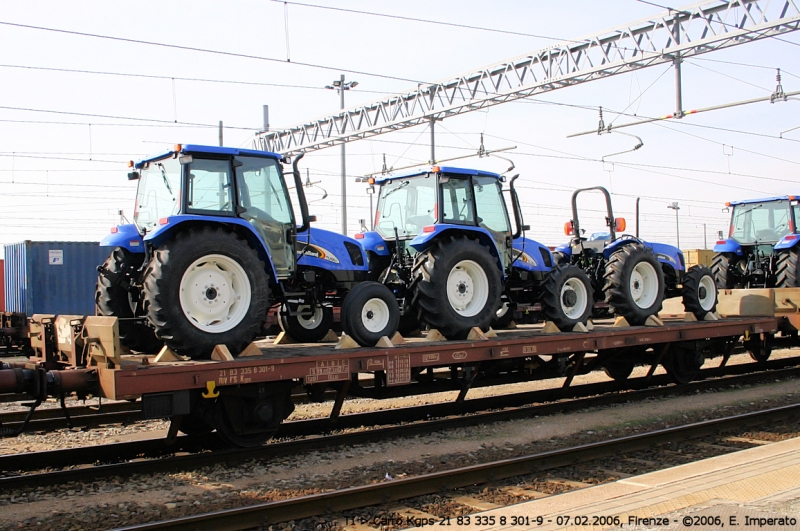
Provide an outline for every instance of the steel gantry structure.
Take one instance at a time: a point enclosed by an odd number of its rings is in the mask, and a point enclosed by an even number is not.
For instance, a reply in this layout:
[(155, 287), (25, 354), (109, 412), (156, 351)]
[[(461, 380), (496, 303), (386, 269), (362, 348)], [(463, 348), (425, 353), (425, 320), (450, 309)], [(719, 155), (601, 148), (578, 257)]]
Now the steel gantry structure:
[(799, 0), (711, 0), (676, 9), (583, 38), (577, 39), (441, 81), (421, 84), (414, 90), (279, 131), (259, 133), (254, 141), (257, 148), (291, 156), (414, 126), (606, 77), (664, 63), (675, 63), (678, 68), (681, 59), (794, 31), (800, 27)]

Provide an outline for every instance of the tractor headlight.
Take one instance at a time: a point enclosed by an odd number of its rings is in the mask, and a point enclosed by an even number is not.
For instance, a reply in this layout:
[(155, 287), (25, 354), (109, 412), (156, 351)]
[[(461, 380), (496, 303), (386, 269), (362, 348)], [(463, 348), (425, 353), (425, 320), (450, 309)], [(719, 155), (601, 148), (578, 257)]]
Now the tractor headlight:
[(521, 261), (529, 264), (533, 266), (537, 266), (538, 265), (535, 259), (530, 255), (524, 252), (514, 248), (514, 257), (516, 261)]

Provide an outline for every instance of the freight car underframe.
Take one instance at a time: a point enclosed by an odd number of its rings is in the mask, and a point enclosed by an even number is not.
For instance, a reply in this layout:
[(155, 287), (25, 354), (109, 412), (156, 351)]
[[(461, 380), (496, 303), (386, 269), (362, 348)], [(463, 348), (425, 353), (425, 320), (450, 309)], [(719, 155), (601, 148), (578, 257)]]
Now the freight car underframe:
[[(619, 327), (600, 325), (587, 332), (543, 333), (540, 327), (501, 332), (498, 337), (468, 341), (414, 341), (391, 348), (336, 349), (333, 345), (250, 346), (235, 359), (222, 348), (211, 361), (192, 361), (175, 356), (166, 348), (158, 355), (132, 354), (120, 346), (117, 319), (113, 317), (49, 316), (35, 315), (31, 321), (31, 343), (35, 354), (25, 363), (0, 363), (0, 395), (16, 394), (30, 401), (30, 415), (48, 397), (60, 398), (63, 409), (65, 395), (91, 396), (119, 400), (142, 400), (143, 418), (172, 418), (171, 435), (211, 431), (211, 426), (232, 444), (243, 446), (262, 444), (294, 408), (290, 397), (294, 386), (303, 385), (310, 396), (322, 400), (326, 390), (337, 391), (330, 418), (334, 422), (346, 396), (382, 398), (447, 390), (459, 390), (457, 401), (463, 401), (471, 387), (564, 376), (564, 388), (570, 385), (574, 377), (603, 367), (612, 378), (625, 380), (635, 365), (650, 365), (649, 377), (661, 363), (679, 384), (693, 379), (706, 358), (721, 357), (723, 366), (737, 346), (747, 349), (755, 359), (766, 359), (773, 347), (800, 346), (795, 319), (783, 317), (740, 317), (704, 322), (667, 321), (661, 326)], [(24, 425), (17, 430), (0, 430), (6, 436), (24, 431)]]

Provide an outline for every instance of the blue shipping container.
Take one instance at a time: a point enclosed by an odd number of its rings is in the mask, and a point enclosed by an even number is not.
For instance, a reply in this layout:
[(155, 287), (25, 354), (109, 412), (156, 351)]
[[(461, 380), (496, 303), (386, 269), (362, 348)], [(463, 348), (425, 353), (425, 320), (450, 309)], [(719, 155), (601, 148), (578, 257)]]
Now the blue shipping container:
[(5, 271), (4, 278), (6, 311), (26, 313), (29, 317), (35, 314), (50, 314), (95, 315), (94, 295), (97, 276), (97, 266), (102, 264), (110, 253), (110, 249), (101, 247), (98, 242), (37, 242), (29, 241), (5, 245)]

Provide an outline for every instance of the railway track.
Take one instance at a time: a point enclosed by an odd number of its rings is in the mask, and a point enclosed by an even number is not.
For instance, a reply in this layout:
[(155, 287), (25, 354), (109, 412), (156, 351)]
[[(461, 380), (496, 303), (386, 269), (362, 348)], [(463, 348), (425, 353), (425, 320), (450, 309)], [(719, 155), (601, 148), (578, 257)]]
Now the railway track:
[[(620, 403), (646, 400), (650, 398), (682, 395), (800, 376), (800, 368), (783, 369), (696, 382), (688, 385), (641, 389), (622, 393), (605, 394), (614, 388), (615, 382), (579, 386), (583, 398), (567, 395), (568, 389), (541, 391), (503, 397), (494, 397), (471, 400), (461, 406), (457, 404), (442, 404), (360, 414), (341, 417), (337, 429), (393, 424), (387, 427), (319, 437), (307, 437), (330, 430), (331, 426), (327, 418), (286, 423), (278, 437), (306, 437), (282, 442), (273, 442), (262, 447), (236, 450), (224, 449), (218, 440), (180, 437), (170, 446), (162, 438), (90, 447), (0, 456), (0, 470), (14, 472), (0, 478), (0, 488), (8, 489), (52, 486), (72, 482), (86, 483), (109, 477), (140, 474), (172, 472), (223, 463), (228, 464), (254, 459), (267, 459), (289, 455), (297, 456), (305, 452), (430, 433), (436, 431), (574, 411)], [(539, 402), (544, 397), (552, 402), (533, 406), (511, 406), (499, 411), (486, 411), (467, 416), (449, 416), (499, 407), (498, 398), (509, 403), (525, 400)], [(100, 463), (95, 466), (17, 475), (21, 472), (82, 465)], [(171, 456), (167, 459), (143, 459), (141, 458)], [(211, 452), (197, 453), (203, 450), (215, 450)]]
[[(94, 406), (72, 406), (67, 408), (67, 414), (60, 408), (37, 409), (26, 427), (26, 431), (51, 431), (72, 427), (87, 428), (110, 424), (129, 424), (141, 421), (141, 403), (137, 402), (115, 402)], [(737, 375), (756, 371), (773, 370), (800, 365), (800, 356), (788, 358), (770, 360), (765, 363), (750, 363), (720, 367), (704, 368), (697, 379), (717, 378), (723, 375)], [(597, 390), (590, 386), (581, 385), (570, 387), (574, 394), (565, 393), (560, 390), (554, 390), (554, 396), (548, 396), (548, 391), (538, 391), (527, 393), (520, 393), (507, 397), (501, 407), (515, 407), (534, 402), (543, 402), (564, 398), (586, 396), (590, 393), (598, 393), (607, 392), (602, 389)], [(607, 391), (641, 389), (648, 386), (667, 385), (671, 383), (670, 379), (662, 374), (651, 378), (648, 382), (643, 378), (633, 378), (621, 383), (609, 383), (606, 387)], [(26, 410), (13, 412), (0, 413), (0, 426), (13, 431), (21, 426), (27, 414)], [(305, 403), (309, 401), (305, 392), (293, 394), (294, 403)], [(455, 414), (450, 409), (440, 414)]]
[(493, 482), (507, 478), (545, 471), (666, 444), (794, 418), (800, 415), (800, 404), (787, 406), (711, 420), (562, 449), (463, 467), (384, 482), (249, 506), (175, 518), (169, 520), (118, 528), (118, 531), (150, 531), (158, 530), (179, 531), (203, 528), (232, 531), (242, 530), (272, 524), (341, 513), (370, 506), (391, 506), (391, 502)]

